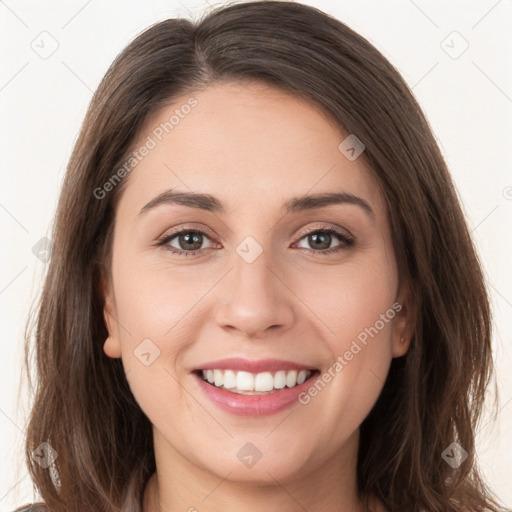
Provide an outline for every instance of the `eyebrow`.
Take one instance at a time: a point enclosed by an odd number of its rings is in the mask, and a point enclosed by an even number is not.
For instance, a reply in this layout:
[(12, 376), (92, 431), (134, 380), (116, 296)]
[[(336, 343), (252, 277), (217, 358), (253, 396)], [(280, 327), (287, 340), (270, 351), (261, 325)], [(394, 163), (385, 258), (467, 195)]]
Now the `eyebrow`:
[[(376, 217), (374, 211), (368, 202), (362, 198), (350, 193), (344, 192), (335, 192), (331, 193), (321, 193), (296, 197), (290, 199), (283, 205), (284, 214), (302, 212), (317, 209), (332, 205), (345, 204), (349, 204), (357, 206), (364, 210), (373, 220)], [(226, 210), (221, 202), (216, 198), (210, 194), (198, 193), (178, 192), (171, 189), (162, 193), (150, 201), (140, 210), (139, 215), (140, 215), (163, 204), (178, 204), (211, 212), (213, 213), (224, 214)]]

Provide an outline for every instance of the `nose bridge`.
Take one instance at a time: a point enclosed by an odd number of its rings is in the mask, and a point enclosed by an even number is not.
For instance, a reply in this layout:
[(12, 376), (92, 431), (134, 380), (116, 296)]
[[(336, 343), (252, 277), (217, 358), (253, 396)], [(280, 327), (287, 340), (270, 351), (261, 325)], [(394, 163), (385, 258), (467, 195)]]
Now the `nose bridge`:
[(271, 251), (264, 248), (253, 239), (248, 236), (235, 250), (232, 260), (232, 270), (225, 283), (225, 298), (217, 313), (217, 323), (223, 327), (230, 326), (245, 333), (249, 336), (256, 337), (263, 334), (268, 328), (278, 326), (284, 328), (293, 322), (293, 307), (286, 287), (281, 281), (279, 274), (271, 260)]

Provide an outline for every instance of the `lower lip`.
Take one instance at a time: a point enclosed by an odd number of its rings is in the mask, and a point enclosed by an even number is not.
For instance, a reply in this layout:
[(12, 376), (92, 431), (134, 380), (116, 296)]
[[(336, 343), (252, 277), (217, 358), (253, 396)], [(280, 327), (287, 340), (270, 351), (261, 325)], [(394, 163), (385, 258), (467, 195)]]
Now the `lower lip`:
[(197, 374), (193, 374), (197, 380), (200, 387), (211, 401), (220, 408), (230, 413), (243, 416), (260, 416), (273, 414), (285, 409), (298, 400), (298, 395), (302, 392), (309, 388), (318, 377), (319, 373), (317, 372), (304, 382), (292, 388), (287, 388), (264, 395), (245, 395), (231, 392), (227, 390), (215, 387), (204, 380)]

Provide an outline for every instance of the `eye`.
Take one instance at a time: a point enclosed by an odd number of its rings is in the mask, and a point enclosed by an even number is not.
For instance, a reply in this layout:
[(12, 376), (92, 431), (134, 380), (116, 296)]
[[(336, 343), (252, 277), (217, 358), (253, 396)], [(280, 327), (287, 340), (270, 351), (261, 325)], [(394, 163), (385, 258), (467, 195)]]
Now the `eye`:
[[(301, 236), (298, 243), (300, 248), (310, 254), (317, 255), (323, 255), (340, 252), (349, 248), (355, 244), (355, 240), (350, 236), (340, 230), (332, 228), (317, 228), (312, 230)], [(182, 256), (194, 256), (204, 254), (207, 248), (202, 247), (205, 240), (210, 240), (209, 236), (201, 230), (187, 228), (189, 229), (183, 229), (165, 236), (156, 243), (157, 246), (161, 246), (172, 253)], [(302, 247), (300, 244), (303, 240), (313, 248)], [(332, 248), (332, 243), (337, 239), (341, 242)]]
[(157, 246), (164, 246), (165, 249), (175, 254), (188, 256), (201, 254), (205, 252), (205, 248), (201, 249), (204, 239), (210, 239), (207, 234), (200, 230), (184, 229), (166, 236), (157, 242)]
[[(307, 252), (311, 254), (322, 255), (339, 252), (353, 246), (355, 242), (353, 238), (340, 230), (333, 228), (324, 228), (311, 230), (299, 240), (299, 244), (303, 240), (313, 248), (301, 247)], [(342, 242), (332, 248), (332, 242), (336, 239)]]

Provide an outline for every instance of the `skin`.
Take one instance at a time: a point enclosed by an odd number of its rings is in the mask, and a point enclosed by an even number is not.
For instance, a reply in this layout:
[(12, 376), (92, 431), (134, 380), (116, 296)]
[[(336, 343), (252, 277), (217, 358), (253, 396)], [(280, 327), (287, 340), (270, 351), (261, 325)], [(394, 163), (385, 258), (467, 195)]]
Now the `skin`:
[[(122, 357), (131, 391), (153, 426), (157, 471), (149, 481), (144, 494), (144, 512), (161, 510), (215, 512), (275, 510), (294, 512), (298, 510), (352, 512), (362, 510), (356, 491), (356, 461), (360, 426), (381, 392), (392, 358), (405, 355), (413, 328), (407, 283), (400, 283), (385, 202), (378, 185), (362, 158), (350, 161), (337, 148), (347, 135), (309, 103), (264, 84), (225, 82), (179, 97), (147, 123), (134, 147), (140, 147), (153, 129), (193, 96), (199, 103), (131, 172), (116, 213), (111, 274), (104, 282), (105, 311), (109, 334), (103, 349), (110, 358)], [(264, 417), (241, 417), (223, 411), (205, 397), (190, 371), (207, 362), (226, 357), (243, 357), (249, 359), (277, 358), (308, 364), (325, 372), (363, 330), (376, 322), (396, 301), (403, 307), (307, 406), (297, 403), (283, 411)], [(304, 212), (283, 215), (282, 206), (291, 196), (344, 190), (370, 203), (374, 218), (354, 204), (338, 204)], [(177, 204), (165, 204), (138, 215), (143, 206), (167, 189), (212, 194), (226, 206), (223, 215)], [(154, 244), (160, 237), (181, 225), (206, 232), (201, 247), (206, 251), (200, 256), (180, 256)], [(350, 248), (333, 234), (330, 247), (342, 247), (341, 252), (322, 255), (303, 229), (337, 227), (357, 240)], [(260, 257), (248, 264), (235, 250), (247, 236), (252, 236), (263, 249)], [(160, 349), (160, 355), (147, 367), (134, 354), (135, 348), (147, 337)], [(250, 469), (240, 462), (236, 454), (248, 441), (257, 446), (263, 457)], [(191, 250), (176, 237), (170, 243), (175, 249)], [(386, 510), (375, 500), (374, 511)]]

